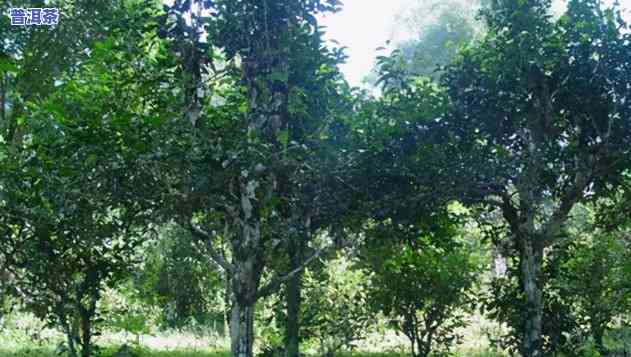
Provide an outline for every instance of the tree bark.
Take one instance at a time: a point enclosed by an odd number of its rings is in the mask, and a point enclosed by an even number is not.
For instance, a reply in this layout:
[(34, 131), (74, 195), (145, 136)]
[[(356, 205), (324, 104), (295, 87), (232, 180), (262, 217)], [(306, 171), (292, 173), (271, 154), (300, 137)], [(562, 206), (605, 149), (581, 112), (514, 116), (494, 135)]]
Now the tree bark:
[(537, 242), (532, 235), (522, 236), (521, 253), (521, 260), (520, 264), (523, 289), (526, 300), (526, 312), (522, 350), (522, 355), (526, 357), (539, 357), (543, 356), (542, 343), (542, 329), (543, 307), (542, 284), (541, 285), (542, 274), (543, 246)]
[[(287, 357), (300, 357), (300, 314), (301, 296), (302, 270), (287, 281), (286, 288), (287, 319), (286, 324), (286, 337), (285, 348)], [(291, 240), (288, 244), (288, 251), (290, 258), (290, 271), (299, 268), (302, 263), (302, 252), (303, 246), (302, 242), (298, 242)]]
[(593, 335), (595, 346), (598, 351), (602, 356), (606, 355), (608, 351), (604, 344), (604, 328), (600, 327), (596, 327), (598, 328), (593, 329)]
[(82, 314), (81, 319), (81, 357), (90, 357), (92, 354), (92, 347), (91, 336), (92, 338), (91, 325), (90, 316), (85, 316), (87, 315)]
[(253, 254), (240, 261), (234, 261), (235, 274), (232, 279), (232, 300), (230, 325), (231, 345), (232, 357), (253, 357), (254, 328), (254, 311), (256, 300), (256, 296), (260, 278), (260, 273), (261, 263), (256, 255), (257, 254)]
[(223, 323), (224, 328), (223, 333), (224, 337), (229, 336), (231, 318), (232, 314), (231, 310), (232, 310), (233, 301), (231, 285), (231, 281), (230, 272), (225, 272), (225, 296), (224, 298), (226, 309), (224, 316), (224, 325)]
[(4, 73), (0, 78), (0, 119), (3, 126), (6, 122), (5, 106), (6, 100), (6, 79), (7, 77)]
[(231, 321), (230, 325), (231, 341), (231, 349), (233, 357), (251, 357), (253, 354), (254, 328), (254, 304), (244, 304), (235, 299), (231, 312)]
[(232, 357), (251, 357), (253, 353), (252, 349), (254, 338), (254, 309), (257, 297), (263, 265), (262, 251), (263, 252), (258, 202), (256, 196), (256, 190), (258, 183), (255, 178), (245, 178), (241, 185), (241, 203), (240, 216), (237, 221), (240, 226), (240, 235), (232, 240), (233, 257), (232, 270), (232, 300), (230, 329)]
[(65, 331), (66, 336), (68, 345), (68, 351), (70, 356), (72, 357), (76, 357), (77, 355), (75, 344), (76, 334), (74, 333), (74, 329), (71, 325), (71, 322), (70, 322), (66, 320), (62, 322), (62, 325)]

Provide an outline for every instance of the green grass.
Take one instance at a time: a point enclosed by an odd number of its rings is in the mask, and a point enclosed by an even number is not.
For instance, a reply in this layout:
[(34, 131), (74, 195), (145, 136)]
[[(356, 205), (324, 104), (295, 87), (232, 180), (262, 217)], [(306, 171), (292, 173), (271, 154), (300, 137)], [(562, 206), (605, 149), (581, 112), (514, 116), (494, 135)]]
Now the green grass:
[[(140, 349), (131, 349), (135, 354), (133, 355), (140, 357), (229, 357), (230, 353), (226, 351), (212, 351), (190, 350), (185, 349), (169, 351), (167, 350), (154, 350), (144, 348)], [(23, 348), (16, 350), (8, 350), (0, 349), (0, 357), (58, 357), (53, 348)], [(99, 354), (94, 356), (107, 357), (114, 356), (118, 348), (113, 347), (109, 347), (101, 350)]]
[(142, 357), (205, 357), (229, 357), (231, 354), (227, 351), (217, 351), (207, 352), (196, 350), (183, 350), (167, 351), (163, 351), (143, 350), (139, 356)]
[[(230, 357), (229, 351), (212, 351), (190, 350), (185, 349), (169, 351), (167, 350), (154, 350), (143, 348), (141, 349), (133, 349), (135, 356), (142, 357)], [(23, 348), (12, 351), (0, 349), (0, 357), (59, 357), (55, 353), (54, 349), (50, 348)], [(340, 357), (409, 357), (407, 355), (394, 352), (384, 353), (345, 352), (335, 356)], [(469, 351), (458, 353), (459, 356), (474, 357), (503, 357), (504, 355), (489, 351)], [(101, 350), (98, 356), (103, 357), (113, 357), (118, 349), (114, 347), (109, 347)]]
[(43, 348), (24, 348), (17, 350), (8, 350), (0, 349), (0, 357), (50, 357), (55, 356), (53, 349)]
[[(369, 353), (359, 351), (361, 352), (345, 352), (337, 354), (336, 353), (336, 357), (409, 357), (409, 354), (405, 354), (394, 352), (381, 352)], [(506, 357), (507, 355), (496, 352), (489, 350), (460, 350), (456, 352), (456, 356), (465, 357)]]

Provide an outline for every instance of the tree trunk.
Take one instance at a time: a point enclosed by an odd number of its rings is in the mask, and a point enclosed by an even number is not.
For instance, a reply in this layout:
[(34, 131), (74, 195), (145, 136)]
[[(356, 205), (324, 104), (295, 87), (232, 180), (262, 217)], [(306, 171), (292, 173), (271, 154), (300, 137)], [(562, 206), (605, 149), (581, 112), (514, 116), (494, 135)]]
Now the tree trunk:
[(241, 304), (236, 298), (232, 306), (231, 315), (230, 331), (231, 335), (231, 349), (233, 357), (252, 357), (253, 353), (254, 329), (254, 304)]
[(523, 289), (526, 299), (526, 312), (522, 350), (522, 355), (526, 357), (539, 357), (543, 356), (542, 343), (542, 328), (543, 306), (542, 286), (541, 282), (542, 276), (541, 272), (543, 255), (543, 247), (535, 241), (535, 237), (531, 235), (523, 237), (521, 248), (521, 274)]
[(76, 357), (77, 355), (76, 349), (75, 345), (76, 335), (74, 332), (74, 328), (70, 325), (72, 324), (66, 320), (65, 322), (62, 322), (63, 327), (65, 331), (66, 336), (68, 345), (68, 351), (70, 356), (72, 357)]
[(81, 357), (90, 357), (92, 354), (92, 342), (91, 340), (92, 336), (90, 316), (82, 313), (81, 320)]
[(599, 353), (604, 356), (608, 352), (604, 344), (604, 329), (600, 327), (593, 329), (593, 335), (595, 346)]
[[(301, 294), (301, 289), (302, 271), (290, 278), (286, 285), (286, 300), (287, 308), (286, 337), (285, 348), (287, 357), (299, 357), (300, 353), (299, 345), (300, 343), (300, 316)], [(302, 263), (302, 246), (301, 242), (290, 241), (288, 252), (290, 256), (290, 271), (299, 268)]]
[(286, 297), (287, 301), (286, 343), (286, 351), (287, 357), (300, 357), (300, 316), (299, 316), (301, 301), (301, 285), (302, 273), (298, 273), (288, 281)]
[(254, 313), (256, 298), (260, 277), (261, 262), (254, 251), (251, 255), (242, 260), (234, 260), (234, 264), (235, 274), (232, 278), (232, 300), (230, 326), (231, 344), (232, 357), (252, 357), (253, 353), (254, 329)]
[(1, 77), (0, 78), (0, 119), (3, 126), (6, 122), (5, 106), (6, 100), (6, 80), (7, 76), (3, 73)]
[(226, 310), (224, 315), (223, 334), (225, 338), (228, 334), (229, 336), (231, 318), (232, 314), (231, 309), (232, 311), (233, 300), (231, 286), (231, 280), (229, 272), (225, 272), (225, 295), (224, 299), (226, 308)]
[(253, 353), (252, 349), (254, 338), (254, 309), (257, 297), (263, 265), (261, 235), (258, 201), (256, 197), (256, 189), (259, 183), (253, 178), (245, 178), (241, 187), (241, 216), (237, 221), (241, 229), (240, 236), (232, 238), (233, 259), (232, 274), (232, 290), (231, 295), (232, 301), (230, 326), (231, 342), (232, 357), (252, 357)]

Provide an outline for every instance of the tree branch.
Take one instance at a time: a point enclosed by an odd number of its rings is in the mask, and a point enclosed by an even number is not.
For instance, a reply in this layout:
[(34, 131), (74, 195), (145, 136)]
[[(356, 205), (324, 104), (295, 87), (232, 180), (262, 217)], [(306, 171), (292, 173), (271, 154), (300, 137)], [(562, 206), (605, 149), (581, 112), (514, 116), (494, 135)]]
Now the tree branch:
[(330, 245), (317, 250), (298, 267), (284, 275), (274, 277), (267, 285), (257, 291), (257, 299), (269, 296), (279, 288), (281, 284), (289, 280), (302, 271), (313, 261), (319, 257), (324, 253), (333, 247), (333, 245)]
[(551, 244), (556, 236), (558, 235), (570, 212), (575, 205), (580, 199), (583, 192), (591, 180), (592, 175), (585, 175), (578, 173), (576, 173), (574, 184), (569, 188), (561, 199), (561, 202), (558, 209), (552, 214), (552, 216), (545, 225), (542, 230), (543, 234), (544, 244)]
[(213, 235), (207, 232), (196, 226), (192, 223), (190, 223), (189, 228), (192, 234), (199, 239), (205, 242), (212, 259), (227, 272), (232, 273), (234, 269), (233, 265), (227, 261), (224, 257), (215, 250), (212, 243)]
[(519, 224), (519, 212), (513, 203), (512, 198), (508, 193), (504, 192), (502, 195), (502, 201), (501, 208), (502, 214), (504, 218), (508, 223), (512, 231), (518, 230)]

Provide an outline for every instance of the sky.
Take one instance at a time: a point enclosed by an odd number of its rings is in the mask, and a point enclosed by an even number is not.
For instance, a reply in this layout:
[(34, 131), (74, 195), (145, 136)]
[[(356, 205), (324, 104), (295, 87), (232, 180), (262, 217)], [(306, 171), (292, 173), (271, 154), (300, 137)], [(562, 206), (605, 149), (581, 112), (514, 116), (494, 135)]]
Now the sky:
[[(360, 85), (362, 78), (369, 74), (373, 66), (375, 57), (380, 54), (376, 49), (382, 46), (391, 49), (393, 44), (412, 36), (404, 27), (397, 23), (397, 16), (408, 10), (421, 0), (342, 0), (344, 4), (342, 11), (324, 16), (320, 16), (319, 21), (321, 25), (326, 26), (327, 38), (338, 41), (339, 45), (347, 47), (346, 53), (349, 57), (346, 64), (342, 65), (342, 70), (351, 85)], [(626, 19), (631, 22), (631, 0), (619, 0), (621, 7), (626, 10)], [(556, 8), (563, 8), (564, 1), (557, 0)], [(386, 46), (386, 41), (392, 41), (391, 46)], [(606, 4), (613, 1), (605, 1)]]
[(334, 39), (347, 48), (345, 52), (349, 57), (346, 64), (342, 65), (341, 68), (347, 79), (352, 85), (359, 85), (363, 77), (370, 73), (376, 56), (380, 54), (375, 50), (379, 47), (387, 47), (385, 42), (389, 40), (400, 41), (410, 36), (395, 25), (397, 15), (402, 13), (417, 0), (343, 0), (344, 6), (340, 12), (318, 17), (320, 25), (326, 26), (327, 39)]

